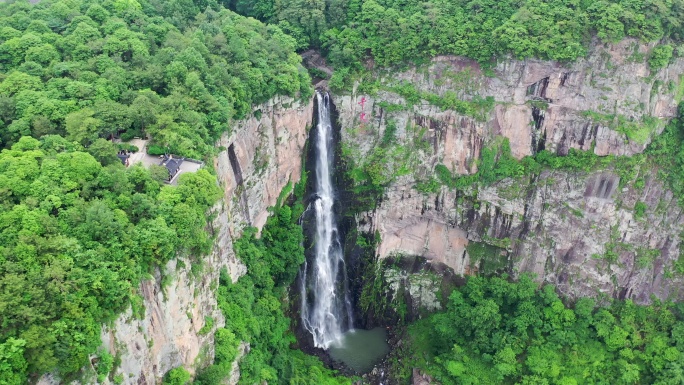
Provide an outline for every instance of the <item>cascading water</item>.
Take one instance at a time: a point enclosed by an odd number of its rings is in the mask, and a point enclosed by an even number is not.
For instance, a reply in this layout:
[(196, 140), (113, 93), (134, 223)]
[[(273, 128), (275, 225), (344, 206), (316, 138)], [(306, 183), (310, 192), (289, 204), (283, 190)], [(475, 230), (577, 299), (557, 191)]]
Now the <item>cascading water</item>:
[(312, 334), (314, 346), (327, 350), (335, 341), (340, 341), (344, 332), (353, 326), (352, 309), (348, 292), (344, 257), (334, 211), (335, 193), (332, 176), (334, 151), (333, 150), (333, 129), (331, 120), (329, 95), (317, 91), (318, 120), (316, 128), (314, 148), (315, 160), (315, 193), (314, 200), (308, 208), (315, 211), (314, 259), (310, 270), (308, 262), (304, 264), (301, 281), (301, 315), (303, 326)]

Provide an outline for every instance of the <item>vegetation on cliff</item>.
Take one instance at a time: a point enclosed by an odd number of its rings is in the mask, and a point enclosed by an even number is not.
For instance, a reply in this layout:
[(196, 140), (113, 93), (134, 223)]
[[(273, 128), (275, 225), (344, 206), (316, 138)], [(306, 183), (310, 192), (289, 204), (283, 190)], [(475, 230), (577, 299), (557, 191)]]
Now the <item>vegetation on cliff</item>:
[(47, 135), (40, 140), (25, 136), (0, 154), (0, 383), (24, 384), (29, 373), (34, 375), (57, 369), (61, 375), (72, 374), (88, 363), (88, 358), (100, 345), (101, 324), (114, 319), (132, 303), (135, 315), (141, 311), (142, 300), (136, 293), (139, 282), (153, 271), (154, 267), (163, 265), (178, 254), (203, 255), (211, 250), (212, 240), (204, 230), (207, 220), (204, 214), (220, 195), (215, 179), (206, 170), (180, 175), (177, 188), (164, 184), (165, 175), (139, 166), (125, 168), (118, 159), (101, 163), (81, 147), (58, 136)]
[(510, 282), (505, 276), (492, 278), (470, 277), (466, 285), (452, 292), (445, 310), (411, 326), (408, 333), (409, 347), (403, 350), (405, 363), (396, 362), (395, 368), (400, 375), (408, 378), (411, 367), (416, 364), (443, 384), (600, 384), (678, 384), (684, 382), (684, 325), (681, 307), (657, 302), (649, 306), (638, 306), (630, 301), (613, 301), (607, 306), (596, 306), (595, 300), (584, 298), (569, 306), (563, 303), (552, 286), (540, 287), (527, 276), (522, 276), (518, 282)]
[[(442, 54), (464, 55), (486, 64), (502, 54), (568, 61), (582, 57), (594, 36), (607, 43), (631, 36), (646, 41), (665, 40), (647, 58), (652, 69), (662, 68), (681, 50), (676, 46), (684, 37), (684, 7), (679, 2), (610, 0), (606, 1), (378, 0), (254, 0), (43, 0), (34, 6), (22, 1), (0, 3), (0, 185), (0, 383), (21, 384), (51, 369), (68, 378), (87, 363), (100, 345), (101, 324), (114, 319), (130, 305), (139, 317), (142, 301), (135, 291), (140, 281), (179, 254), (201, 255), (210, 251), (206, 212), (221, 195), (214, 178), (206, 170), (180, 176), (177, 188), (164, 185), (165, 169), (124, 168), (115, 156), (116, 148), (105, 138), (151, 136), (159, 151), (203, 158), (214, 151), (212, 145), (233, 119), (248, 117), (254, 105), (279, 94), (308, 98), (311, 94), (310, 79), (294, 50), (321, 47), (338, 69), (332, 84), (343, 84), (345, 75), (370, 63), (387, 66)], [(607, 380), (628, 383), (675, 383), (682, 380), (684, 360), (678, 309), (662, 304), (639, 308), (628, 302), (616, 302), (608, 308), (595, 308), (591, 300), (581, 300), (571, 309), (564, 306), (550, 287), (539, 290), (526, 278), (515, 284), (499, 279), (472, 278), (466, 287), (452, 296), (447, 311), (416, 326), (415, 351), (425, 357), (429, 370), (444, 382), (596, 383)], [(229, 374), (241, 340), (250, 343), (250, 351), (241, 362), (241, 383), (348, 384), (316, 360), (290, 347), (295, 340), (283, 310), (288, 288), (303, 260), (301, 228), (296, 224), (300, 208), (277, 206), (260, 236), (251, 228), (235, 244), (236, 255), (248, 266), (248, 274), (234, 283), (223, 273), (217, 293), (227, 324), (215, 333), (216, 353), (213, 364), (197, 373), (198, 384), (220, 384)], [(512, 157), (505, 140), (483, 150), (477, 175), (456, 177), (443, 165), (436, 166), (434, 178), (418, 183), (420, 191), (433, 191), (443, 185), (456, 188), (539, 172), (542, 167), (586, 170), (615, 160), (573, 151), (564, 158), (542, 151), (519, 162)], [(373, 204), (393, 178), (410, 172), (412, 147), (396, 145), (391, 124), (374, 153), (349, 173), (359, 193), (368, 195), (363, 204)], [(649, 150), (677, 194), (682, 195), (682, 119), (673, 122)], [(482, 120), (494, 105), (494, 99), (459, 100), (454, 92), (440, 98), (407, 86), (394, 90)], [(116, 359), (104, 353), (91, 362), (99, 376), (107, 377)], [(166, 376), (169, 383), (187, 383), (190, 374), (179, 368)], [(239, 12), (272, 23), (267, 25), (224, 9), (221, 3)], [(388, 174), (387, 163), (397, 166)]]
[(236, 348), (239, 341), (250, 343), (249, 352), (240, 362), (240, 384), (254, 384), (267, 382), (272, 384), (333, 385), (351, 384), (349, 379), (334, 376), (333, 372), (324, 367), (318, 358), (307, 355), (290, 347), (296, 341), (290, 326), (290, 319), (285, 316), (287, 288), (293, 283), (300, 266), (304, 261), (303, 236), (302, 228), (297, 222), (301, 212), (301, 205), (295, 207), (295, 212), (288, 206), (278, 206), (274, 208), (258, 239), (255, 228), (249, 228), (234, 244), (237, 257), (247, 265), (247, 273), (234, 284), (226, 273), (222, 274), (218, 295), (219, 306), (226, 318), (226, 327), (218, 331), (217, 335), (227, 335), (216, 341), (216, 358), (214, 364), (199, 373), (195, 383), (202, 385), (220, 384), (230, 374), (232, 362), (237, 352)]
[(659, 176), (667, 181), (670, 188), (673, 192), (680, 200), (680, 204), (684, 204), (684, 103), (679, 106), (678, 113), (678, 117), (670, 122), (665, 129), (662, 134), (656, 137), (646, 150), (646, 154), (653, 159), (660, 169)]

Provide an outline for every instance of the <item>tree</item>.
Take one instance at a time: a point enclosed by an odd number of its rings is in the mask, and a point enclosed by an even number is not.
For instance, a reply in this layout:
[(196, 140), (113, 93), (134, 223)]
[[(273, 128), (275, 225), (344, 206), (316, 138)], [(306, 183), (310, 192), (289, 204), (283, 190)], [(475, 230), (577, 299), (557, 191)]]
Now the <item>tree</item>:
[(0, 345), (0, 382), (9, 385), (21, 385), (27, 382), (27, 363), (23, 355), (26, 341), (19, 339), (10, 338)]
[(673, 54), (673, 47), (668, 44), (655, 46), (652, 51), (648, 60), (648, 64), (652, 70), (656, 71), (668, 65)]
[(163, 385), (184, 385), (189, 382), (191, 377), (189, 372), (182, 367), (179, 367), (172, 369), (168, 372), (163, 381)]
[(87, 148), (88, 152), (104, 166), (120, 162), (117, 156), (117, 148), (115, 144), (108, 140), (102, 138), (98, 138)]
[(68, 135), (68, 139), (75, 141), (85, 146), (86, 146), (94, 142), (98, 137), (100, 133), (100, 128), (102, 121), (93, 117), (95, 112), (91, 109), (87, 108), (68, 114), (65, 120), (66, 126), (66, 131)]

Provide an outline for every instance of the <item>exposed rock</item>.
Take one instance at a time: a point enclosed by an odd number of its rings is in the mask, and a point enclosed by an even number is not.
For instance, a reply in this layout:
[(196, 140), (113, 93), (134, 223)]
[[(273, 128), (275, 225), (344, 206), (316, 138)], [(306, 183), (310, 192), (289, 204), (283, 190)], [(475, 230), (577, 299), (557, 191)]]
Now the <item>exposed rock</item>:
[(289, 182), (297, 182), (301, 175), (302, 156), (307, 136), (307, 127), (311, 124), (313, 111), (313, 100), (303, 104), (291, 98), (277, 97), (268, 102), (255, 108), (251, 117), (239, 122), (227, 133), (222, 136), (217, 145), (222, 149), (215, 161), (215, 167), (225, 192), (225, 199), (230, 205), (229, 213), (231, 234), (245, 226), (252, 226), (260, 228), (264, 225), (268, 216), (267, 208), (274, 205), (283, 187)]
[(414, 273), (405, 270), (397, 269), (385, 268), (383, 272), (385, 281), (394, 298), (399, 293), (401, 288), (407, 292), (411, 301), (412, 309), (409, 309), (411, 313), (417, 314), (421, 311), (433, 312), (441, 309), (441, 304), (437, 294), (440, 288), (441, 279), (434, 274), (428, 271), (422, 271)]
[[(684, 67), (684, 60), (678, 58), (666, 68), (652, 74), (646, 63), (629, 61), (633, 52), (645, 53), (650, 47), (628, 40), (611, 46), (595, 45), (587, 58), (568, 65), (537, 60), (501, 61), (489, 76), (473, 61), (457, 57), (437, 57), (428, 67), (379, 76), (380, 91), (373, 95), (358, 94), (335, 96), (345, 145), (353, 150), (354, 158), (360, 164), (382, 139), (389, 121), (396, 125), (396, 137), (400, 145), (409, 145), (415, 158), (412, 173), (395, 179), (376, 210), (361, 216), (362, 230), (380, 233), (379, 256), (384, 258), (397, 254), (416, 255), (450, 266), (457, 274), (509, 272), (515, 276), (523, 272), (535, 273), (539, 280), (557, 285), (560, 291), (569, 297), (607, 295), (648, 303), (651, 297), (682, 299), (681, 277), (673, 276), (673, 265), (679, 257), (679, 235), (684, 225), (677, 199), (648, 171), (642, 170), (641, 177), (646, 177), (644, 188), (636, 188), (630, 180), (621, 187), (619, 177), (609, 169), (589, 174), (546, 171), (535, 180), (508, 180), (484, 189), (460, 195), (443, 187), (439, 193), (424, 195), (415, 190), (416, 180), (431, 177), (438, 162), (459, 174), (475, 173), (482, 148), (500, 135), (509, 139), (512, 153), (517, 159), (544, 149), (564, 155), (572, 148), (591, 151), (598, 155), (630, 155), (642, 152), (648, 141), (635, 142), (616, 130), (615, 121), (601, 121), (605, 115), (616, 115), (638, 123), (645, 117), (656, 117), (663, 122), (653, 126), (655, 135), (676, 112), (676, 93)], [(475, 96), (495, 98), (497, 104), (484, 119), (462, 115), (452, 110), (443, 110), (424, 101), (412, 105), (387, 87), (407, 82), (421, 92), (442, 96), (451, 90), (467, 101)], [(473, 242), (486, 245), (484, 260), (474, 259), (468, 246)], [(638, 201), (647, 204), (645, 218), (636, 219), (634, 207)], [(416, 132), (421, 132), (422, 150), (414, 144)], [(362, 123), (361, 112), (369, 119)]]
[(419, 369), (415, 368), (414, 368), (412, 372), (412, 384), (415, 385), (437, 385), (438, 383), (433, 381), (433, 379), (429, 375), (422, 373)]
[[(123, 375), (123, 384), (158, 384), (166, 372), (175, 367), (184, 366), (191, 374), (200, 367), (211, 362), (214, 356), (214, 331), (225, 324), (225, 319), (217, 306), (215, 291), (221, 269), (226, 268), (233, 281), (245, 274), (246, 268), (235, 256), (232, 244), (233, 237), (238, 237), (246, 225), (262, 228), (268, 216), (267, 208), (275, 204), (279, 193), (288, 182), (297, 182), (301, 175), (301, 158), (313, 110), (312, 103), (302, 104), (290, 98), (279, 97), (254, 108), (254, 115), (248, 119), (235, 123), (234, 127), (222, 137), (217, 145), (223, 148), (214, 163), (218, 178), (224, 189), (224, 199), (212, 210), (216, 216), (209, 227), (216, 239), (212, 253), (204, 257), (202, 271), (193, 275), (190, 258), (180, 258), (170, 261), (163, 269), (164, 275), (170, 277), (168, 285), (162, 286), (162, 275), (159, 270), (152, 279), (141, 282), (138, 292), (142, 296), (144, 311), (143, 319), (136, 319), (130, 308), (109, 326), (104, 326), (101, 335), (104, 347), (113, 355), (119, 355), (121, 363), (116, 373)], [(39, 382), (43, 385), (57, 384), (61, 381), (53, 373), (42, 377)], [(229, 383), (234, 385), (240, 376), (236, 360)], [(208, 317), (213, 318), (213, 327), (205, 333), (199, 334)], [(242, 342), (238, 359), (249, 350), (249, 346)]]
[[(649, 140), (635, 141), (615, 129), (626, 124), (617, 120), (618, 116), (628, 123), (641, 122), (643, 118), (669, 119), (675, 115), (678, 101), (676, 95), (684, 68), (684, 59), (678, 59), (662, 70), (652, 73), (645, 60), (631, 62), (633, 53), (647, 53), (650, 47), (629, 39), (614, 45), (595, 44), (588, 57), (568, 65), (539, 60), (503, 60), (488, 74), (476, 62), (461, 57), (443, 56), (434, 58), (428, 67), (379, 75), (380, 91), (373, 95), (354, 92), (350, 95), (335, 95), (335, 102), (340, 112), (340, 124), (346, 128), (363, 126), (380, 136), (384, 131), (389, 117), (397, 124), (397, 137), (404, 138), (408, 127), (414, 126), (428, 128), (429, 141), (434, 143), (435, 153), (430, 164), (440, 162), (459, 174), (475, 172), (473, 162), (479, 158), (482, 144), (497, 135), (509, 138), (512, 154), (519, 159), (543, 148), (564, 155), (571, 148), (594, 151), (597, 155), (631, 155), (643, 151)], [(386, 87), (408, 82), (421, 92), (442, 96), (451, 91), (464, 100), (491, 97), (496, 101), (495, 108), (479, 120), (450, 110), (444, 111), (424, 101), (411, 106), (405, 99)], [(367, 136), (361, 135), (353, 144), (367, 151), (372, 143)], [(655, 120), (651, 123), (656, 135), (663, 128), (664, 123)], [(387, 105), (404, 106), (403, 110), (388, 109)]]
[[(373, 223), (369, 231), (379, 231), (381, 242), (377, 253), (383, 258), (397, 253), (422, 256), (430, 260), (448, 265), (458, 274), (474, 273), (481, 264), (470, 256), (467, 247), (470, 242), (482, 242), (500, 247), (503, 251), (503, 261), (511, 273), (533, 272), (542, 281), (555, 284), (562, 293), (572, 298), (602, 294), (615, 297), (631, 298), (640, 303), (648, 303), (652, 294), (662, 299), (683, 297), (681, 277), (669, 277), (679, 256), (679, 235), (684, 229), (684, 217), (674, 195), (653, 177), (647, 177), (643, 189), (619, 186), (619, 178), (608, 170), (589, 174), (545, 171), (535, 180), (506, 180), (478, 191), (473, 197), (462, 197), (444, 187), (440, 193), (425, 196), (418, 193), (407, 184), (390, 187), (382, 204), (367, 219)], [(644, 218), (635, 218), (634, 207), (637, 202), (645, 203), (647, 208)], [(609, 262), (606, 257), (606, 251), (617, 252), (617, 260)], [(437, 200), (444, 202), (438, 208), (432, 203)]]
[[(145, 304), (145, 316), (141, 319), (135, 319), (130, 309), (109, 328), (105, 326), (102, 336), (103, 343), (111, 353), (121, 355), (121, 364), (117, 372), (124, 375), (125, 383), (150, 384), (158, 383), (166, 372), (178, 366), (184, 366), (192, 373), (204, 346), (204, 359), (209, 359), (213, 356), (213, 331), (225, 323), (212, 292), (208, 286), (216, 280), (217, 272), (204, 272), (198, 277), (192, 277), (188, 260), (183, 261), (188, 265), (180, 269), (176, 268), (177, 260), (173, 260), (165, 267), (166, 273), (176, 276), (166, 289), (161, 288), (159, 279), (142, 281), (139, 289)], [(201, 336), (198, 332), (205, 323), (205, 317), (211, 317), (215, 320), (212, 332)], [(207, 261), (208, 267), (213, 262), (217, 262), (215, 266), (221, 266), (217, 261)]]
[(242, 341), (238, 347), (238, 354), (236, 358), (232, 364), (230, 377), (223, 383), (229, 385), (237, 385), (240, 377), (239, 361), (250, 351), (250, 345)]

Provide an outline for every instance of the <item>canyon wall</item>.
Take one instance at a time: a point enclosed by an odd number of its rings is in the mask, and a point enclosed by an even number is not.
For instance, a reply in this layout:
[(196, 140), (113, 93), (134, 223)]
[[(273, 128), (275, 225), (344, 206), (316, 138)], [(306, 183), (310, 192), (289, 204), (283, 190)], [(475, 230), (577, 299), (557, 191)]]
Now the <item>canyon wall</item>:
[[(288, 97), (277, 97), (266, 103), (255, 107), (251, 117), (235, 123), (216, 145), (221, 149), (213, 165), (225, 196), (208, 214), (214, 218), (208, 227), (215, 238), (212, 254), (200, 257), (180, 257), (171, 261), (153, 276), (141, 282), (138, 290), (142, 312), (136, 316), (131, 308), (109, 325), (103, 326), (101, 337), (105, 348), (113, 355), (118, 356), (122, 362), (113, 374), (123, 376), (123, 384), (158, 384), (166, 372), (181, 365), (192, 373), (213, 360), (214, 352), (213, 335), (217, 328), (224, 326), (225, 320), (217, 304), (215, 294), (221, 269), (226, 268), (234, 282), (245, 273), (245, 267), (235, 256), (232, 245), (233, 238), (239, 237), (245, 226), (263, 227), (268, 216), (267, 208), (275, 204), (280, 192), (290, 181), (297, 182), (301, 175), (301, 161), (307, 135), (307, 128), (312, 122), (313, 102), (303, 103)], [(42, 377), (39, 384), (56, 384), (60, 381), (55, 375), (50, 374)], [(213, 320), (213, 327), (202, 330), (209, 318)], [(235, 364), (234, 373), (240, 376)], [(241, 352), (249, 348), (241, 345)], [(96, 381), (93, 375), (89, 381)], [(233, 384), (238, 378), (231, 378)]]
[[(679, 235), (684, 225), (678, 201), (656, 177), (655, 170), (637, 166), (638, 172), (623, 181), (613, 166), (591, 172), (544, 171), (540, 176), (505, 180), (483, 189), (471, 188), (458, 192), (443, 186), (438, 192), (422, 193), (416, 190), (416, 182), (434, 177), (434, 165), (443, 164), (456, 174), (474, 174), (483, 147), (508, 137), (512, 155), (519, 159), (545, 149), (564, 156), (572, 148), (604, 155), (633, 155), (643, 151), (653, 135), (660, 133), (667, 121), (675, 115), (681, 93), (680, 75), (684, 72), (684, 60), (678, 58), (663, 70), (651, 71), (645, 61), (650, 47), (629, 40), (613, 45), (594, 45), (588, 57), (568, 65), (538, 60), (503, 60), (495, 68), (485, 69), (470, 60), (458, 57), (437, 57), (426, 66), (393, 73), (378, 71), (376, 77), (356, 86), (352, 95), (336, 95), (345, 148), (352, 165), (362, 165), (382, 148), (385, 175), (394, 174), (377, 209), (360, 215), (363, 230), (379, 233), (378, 253), (382, 259), (394, 255), (416, 255), (450, 266), (457, 274), (507, 272), (516, 275), (527, 271), (536, 274), (539, 280), (557, 285), (562, 293), (570, 297), (608, 295), (648, 303), (652, 297), (681, 299), (681, 278), (674, 266), (679, 257)], [(436, 105), (455, 95), (482, 107), (490, 96), (489, 107), (469, 110), (442, 109)], [(387, 128), (394, 131), (395, 144), (387, 146)]]
[(229, 205), (229, 213), (231, 232), (248, 225), (260, 228), (265, 224), (268, 215), (267, 208), (275, 204), (279, 195), (288, 182), (296, 183), (300, 179), (305, 145), (313, 114), (313, 98), (305, 103), (286, 97), (277, 97), (265, 104), (255, 107), (252, 116), (236, 123), (231, 131), (223, 135), (217, 144), (221, 150), (215, 161), (215, 167), (225, 193), (225, 200)]
[[(408, 135), (405, 128), (413, 126), (428, 128), (427, 140), (434, 145), (435, 150), (430, 157), (431, 162), (439, 161), (457, 173), (473, 173), (483, 143), (498, 135), (509, 138), (513, 155), (518, 158), (535, 153), (542, 148), (565, 155), (570, 148), (592, 151), (598, 155), (630, 155), (642, 152), (649, 141), (649, 135), (659, 133), (668, 119), (676, 115), (677, 104), (683, 93), (680, 76), (684, 71), (684, 59), (677, 59), (667, 67), (656, 72), (650, 70), (645, 59), (650, 47), (629, 39), (614, 45), (594, 45), (588, 57), (566, 65), (555, 62), (536, 60), (501, 60), (494, 68), (484, 69), (474, 61), (462, 57), (444, 56), (433, 59), (429, 65), (404, 71), (378, 71), (376, 78), (366, 82), (377, 82), (378, 86), (360, 83), (351, 95), (336, 96), (335, 101), (340, 112), (340, 124), (346, 128), (362, 126), (363, 135), (352, 142), (367, 150), (382, 135), (388, 118), (392, 119), (398, 128), (397, 134), (400, 138)], [(425, 100), (410, 103), (395, 89), (407, 83), (418, 91), (440, 97), (456, 97), (466, 100), (493, 98), (495, 106), (476, 117), (460, 114), (453, 110), (443, 110)], [(627, 137), (623, 132), (638, 124), (646, 128)], [(363, 93), (367, 88), (376, 88), (375, 92)]]

